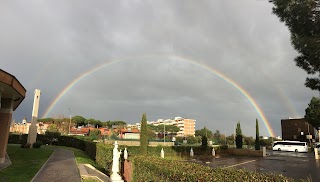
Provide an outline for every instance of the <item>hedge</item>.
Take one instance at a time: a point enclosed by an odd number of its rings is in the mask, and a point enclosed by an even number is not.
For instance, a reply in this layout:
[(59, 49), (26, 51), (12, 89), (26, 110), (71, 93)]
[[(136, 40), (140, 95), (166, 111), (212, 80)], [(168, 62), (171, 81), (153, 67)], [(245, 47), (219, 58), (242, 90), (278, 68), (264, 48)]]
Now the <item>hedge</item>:
[(231, 168), (224, 169), (220, 168), (213, 168), (206, 166), (194, 163), (185, 162), (176, 160), (176, 161), (165, 159), (158, 157), (145, 157), (137, 156), (132, 160), (133, 164), (133, 181), (196, 181), (200, 182), (213, 181), (226, 181), (224, 182), (245, 181), (258, 182), (263, 181), (268, 182), (279, 181), (283, 181), (290, 182), (295, 180), (293, 179), (279, 175), (268, 173), (259, 173), (250, 171), (242, 170), (238, 170)]
[(112, 145), (105, 145), (101, 143), (97, 143), (99, 144), (96, 144), (96, 163), (103, 168), (104, 168), (107, 173), (110, 174), (112, 165), (113, 151), (114, 146)]
[[(71, 147), (79, 149), (84, 151), (89, 155), (87, 156), (91, 157), (94, 161), (96, 157), (96, 144), (92, 142), (88, 141), (86, 141), (70, 136), (60, 136), (56, 138), (50, 135), (44, 135), (38, 134), (37, 137), (37, 142), (41, 142), (44, 144), (51, 144), (61, 146)], [(27, 143), (27, 134), (21, 134), (23, 135), (15, 134), (9, 134), (8, 143), (19, 144), (23, 144)]]

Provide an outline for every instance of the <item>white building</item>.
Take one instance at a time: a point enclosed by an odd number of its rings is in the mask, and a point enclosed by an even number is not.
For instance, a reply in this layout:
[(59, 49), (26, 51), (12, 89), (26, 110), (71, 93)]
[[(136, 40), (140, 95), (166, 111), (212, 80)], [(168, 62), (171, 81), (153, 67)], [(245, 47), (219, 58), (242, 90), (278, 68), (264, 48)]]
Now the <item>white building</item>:
[[(147, 124), (154, 125), (154, 126), (165, 125), (174, 125), (178, 127), (179, 127), (180, 130), (177, 132), (177, 136), (195, 136), (195, 121), (197, 120), (192, 119), (188, 119), (180, 117), (176, 117), (173, 119), (159, 119), (156, 121), (147, 121)], [(141, 126), (140, 122), (135, 124), (128, 124), (127, 127), (130, 128), (138, 128), (140, 131)]]

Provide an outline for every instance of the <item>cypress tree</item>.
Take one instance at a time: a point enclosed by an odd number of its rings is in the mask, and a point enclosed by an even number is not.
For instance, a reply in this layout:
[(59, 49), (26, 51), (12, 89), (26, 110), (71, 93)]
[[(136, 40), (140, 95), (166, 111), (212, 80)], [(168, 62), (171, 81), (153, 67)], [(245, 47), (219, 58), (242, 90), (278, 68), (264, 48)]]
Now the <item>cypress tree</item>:
[(242, 132), (240, 124), (240, 122), (238, 121), (236, 129), (236, 136), (241, 135), (242, 137)]
[(242, 140), (243, 136), (242, 138), (242, 132), (240, 124), (240, 122), (237, 123), (236, 134), (236, 148), (241, 149), (242, 147)]
[(202, 147), (205, 148), (208, 146), (208, 141), (206, 136), (202, 136)]
[(141, 124), (140, 137), (140, 148), (141, 152), (143, 155), (147, 155), (148, 140), (147, 127), (147, 123), (146, 114), (145, 112), (142, 116)]
[(258, 119), (256, 119), (256, 133), (255, 148), (256, 150), (260, 150), (260, 143), (259, 134), (259, 130)]

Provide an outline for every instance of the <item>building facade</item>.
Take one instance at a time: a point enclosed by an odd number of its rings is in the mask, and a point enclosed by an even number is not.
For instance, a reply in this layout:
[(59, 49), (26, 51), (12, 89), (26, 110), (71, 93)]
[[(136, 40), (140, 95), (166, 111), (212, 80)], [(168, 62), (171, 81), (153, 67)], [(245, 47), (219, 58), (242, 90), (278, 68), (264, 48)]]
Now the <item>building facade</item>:
[(178, 126), (180, 130), (181, 131), (177, 132), (177, 136), (183, 136), (181, 137), (188, 136), (195, 136), (195, 121), (197, 120), (191, 119), (187, 119), (180, 117), (175, 117), (175, 123), (174, 125)]
[[(12, 123), (10, 127), (10, 132), (14, 133), (27, 134), (29, 133), (29, 127), (31, 126), (31, 122), (27, 122), (26, 117), (22, 120), (22, 122), (21, 123), (17, 123), (13, 122)], [(45, 123), (39, 122), (36, 123), (37, 129), (37, 133), (40, 134), (45, 134), (49, 126), (50, 125)]]
[(289, 140), (306, 141), (315, 140), (317, 137), (318, 139), (317, 132), (315, 132), (315, 128), (310, 124), (303, 118), (291, 118), (287, 119), (282, 119), (281, 121), (282, 139), (285, 140)]
[[(147, 124), (154, 125), (154, 126), (165, 125), (164, 128), (165, 131), (165, 126), (172, 125), (177, 126), (179, 129), (178, 133), (177, 131), (177, 136), (183, 137), (188, 136), (195, 136), (195, 124), (196, 120), (192, 119), (188, 119), (181, 117), (176, 117), (173, 119), (159, 119), (156, 121), (148, 121)], [(127, 128), (136, 128), (140, 130), (141, 125), (139, 124), (141, 123), (137, 123), (135, 124), (129, 124), (128, 123)]]

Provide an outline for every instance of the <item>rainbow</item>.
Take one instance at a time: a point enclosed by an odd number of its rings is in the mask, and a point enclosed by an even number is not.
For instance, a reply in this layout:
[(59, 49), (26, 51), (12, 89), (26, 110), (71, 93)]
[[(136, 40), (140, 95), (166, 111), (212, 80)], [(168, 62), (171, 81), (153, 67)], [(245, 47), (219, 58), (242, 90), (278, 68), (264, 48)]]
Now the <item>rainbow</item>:
[(184, 57), (173, 55), (174, 56), (145, 55), (144, 56), (130, 57), (119, 58), (110, 60), (107, 62), (98, 65), (88, 70), (81, 74), (72, 81), (66, 86), (63, 89), (55, 98), (46, 110), (42, 117), (47, 118), (49, 114), (54, 107), (73, 86), (89, 75), (107, 66), (109, 66), (118, 62), (148, 58), (163, 57), (167, 59), (168, 59), (187, 62), (194, 65), (202, 68), (212, 73), (226, 82), (232, 86), (244, 96), (249, 102), (253, 107), (262, 120), (270, 136), (274, 137), (276, 135), (275, 134), (269, 122), (264, 113), (252, 96), (243, 88), (237, 83), (230, 78), (218, 71), (204, 64)]

